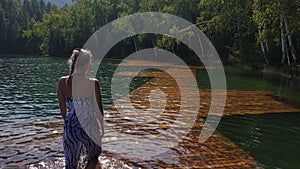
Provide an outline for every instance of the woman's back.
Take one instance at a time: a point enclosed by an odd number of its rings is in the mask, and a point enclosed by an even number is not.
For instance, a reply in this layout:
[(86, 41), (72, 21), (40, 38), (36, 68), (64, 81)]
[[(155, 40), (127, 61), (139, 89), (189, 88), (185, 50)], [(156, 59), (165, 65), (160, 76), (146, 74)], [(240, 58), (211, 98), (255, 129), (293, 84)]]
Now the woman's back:
[(60, 78), (58, 85), (57, 92), (61, 113), (64, 119), (64, 125), (63, 142), (65, 155), (66, 167), (70, 169), (77, 168), (79, 157), (82, 155), (86, 155), (88, 160), (87, 168), (94, 168), (98, 159), (99, 154), (101, 153), (101, 141), (104, 133), (103, 124), (103, 109), (101, 99), (100, 84), (97, 80), (86, 77), (86, 75), (91, 65), (90, 53), (85, 50), (75, 49), (70, 58), (70, 75)]

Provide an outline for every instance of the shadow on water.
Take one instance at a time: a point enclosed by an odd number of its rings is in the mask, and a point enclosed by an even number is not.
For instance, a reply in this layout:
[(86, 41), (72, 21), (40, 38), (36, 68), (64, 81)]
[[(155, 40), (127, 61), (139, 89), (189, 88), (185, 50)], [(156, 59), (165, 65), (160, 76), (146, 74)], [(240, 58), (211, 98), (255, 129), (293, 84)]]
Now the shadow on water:
[(224, 116), (221, 121), (217, 129), (220, 132), (227, 137), (237, 145), (242, 148), (247, 152), (251, 154), (260, 165), (266, 168), (274, 168), (291, 169), (300, 168), (299, 155), (300, 157), (300, 141), (300, 112), (298, 113), (275, 113), (256, 115), (242, 115)]
[(300, 107), (300, 83), (299, 79), (291, 79), (287, 77), (278, 75), (279, 74), (272, 74), (270, 73), (266, 74), (262, 74), (262, 73), (250, 70), (240, 70), (237, 68), (227, 68), (226, 71), (227, 76), (226, 76), (229, 89), (244, 90), (268, 91), (272, 92), (278, 96), (278, 97), (284, 101), (287, 101), (291, 103)]

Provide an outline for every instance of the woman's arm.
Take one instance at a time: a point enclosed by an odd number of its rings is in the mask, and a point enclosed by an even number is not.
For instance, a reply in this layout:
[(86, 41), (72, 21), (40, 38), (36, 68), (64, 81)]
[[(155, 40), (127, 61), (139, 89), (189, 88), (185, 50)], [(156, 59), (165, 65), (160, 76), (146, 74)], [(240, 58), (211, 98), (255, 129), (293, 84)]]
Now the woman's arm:
[(104, 115), (102, 102), (102, 98), (101, 94), (100, 85), (99, 81), (95, 79), (95, 95), (97, 104), (102, 115), (102, 116)]
[(100, 112), (98, 110), (100, 110), (101, 114), (100, 116), (100, 113), (96, 113), (96, 118), (98, 119), (98, 123), (99, 129), (101, 133), (101, 137), (102, 136), (104, 135), (104, 131), (103, 122), (104, 114), (102, 102), (102, 98), (101, 94), (100, 85), (99, 81), (95, 79), (95, 96), (96, 102), (97, 102), (95, 106), (97, 106), (97, 110), (98, 109), (96, 112)]
[(60, 78), (58, 83), (57, 90), (57, 95), (60, 111), (63, 118), (64, 120), (65, 118), (67, 110), (66, 105), (66, 104), (63, 91), (64, 86), (66, 82), (66, 78)]

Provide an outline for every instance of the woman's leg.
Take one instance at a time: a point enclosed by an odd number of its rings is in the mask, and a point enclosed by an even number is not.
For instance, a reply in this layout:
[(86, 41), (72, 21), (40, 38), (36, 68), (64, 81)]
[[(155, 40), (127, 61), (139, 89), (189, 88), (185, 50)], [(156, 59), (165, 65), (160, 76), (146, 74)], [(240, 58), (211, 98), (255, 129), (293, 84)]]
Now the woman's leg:
[[(98, 156), (96, 156), (94, 157), (89, 160), (88, 161), (85, 169), (95, 169), (96, 166), (98, 161)], [(101, 166), (100, 167), (101, 169)]]
[(63, 134), (63, 144), (65, 159), (65, 168), (68, 169), (76, 169), (77, 167), (80, 154), (81, 144), (74, 134), (67, 130), (65, 130)]
[(97, 165), (99, 154), (100, 156), (101, 150), (102, 150), (100, 146), (96, 144), (93, 140), (88, 137), (85, 132), (83, 132), (85, 136), (84, 138), (86, 139), (81, 140), (81, 141), (85, 147), (87, 152), (88, 160), (86, 167), (86, 169), (95, 169), (96, 164)]

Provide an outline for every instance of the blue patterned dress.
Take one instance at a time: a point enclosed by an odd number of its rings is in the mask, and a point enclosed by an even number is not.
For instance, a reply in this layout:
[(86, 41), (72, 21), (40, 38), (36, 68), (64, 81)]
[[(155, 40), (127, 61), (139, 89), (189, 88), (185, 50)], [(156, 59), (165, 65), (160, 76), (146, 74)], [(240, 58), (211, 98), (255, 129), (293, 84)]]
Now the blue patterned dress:
[(90, 115), (86, 112), (82, 112), (84, 113), (87, 119), (78, 118), (78, 115), (76, 115), (75, 108), (76, 107), (72, 98), (65, 97), (67, 104), (68, 110), (65, 118), (63, 136), (63, 145), (65, 157), (65, 161), (66, 169), (74, 169), (78, 168), (78, 164), (80, 157), (86, 157), (88, 160), (99, 156), (101, 152), (101, 148), (99, 142), (96, 144), (87, 132), (91, 132), (92, 129), (92, 134), (100, 135), (95, 138), (102, 138), (101, 132), (97, 126), (93, 125), (91, 129), (83, 128), (80, 122), (85, 121), (92, 124), (90, 120), (94, 120), (95, 122), (95, 117)]

